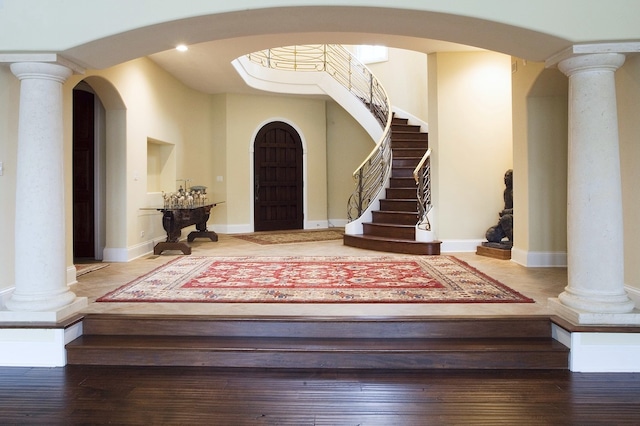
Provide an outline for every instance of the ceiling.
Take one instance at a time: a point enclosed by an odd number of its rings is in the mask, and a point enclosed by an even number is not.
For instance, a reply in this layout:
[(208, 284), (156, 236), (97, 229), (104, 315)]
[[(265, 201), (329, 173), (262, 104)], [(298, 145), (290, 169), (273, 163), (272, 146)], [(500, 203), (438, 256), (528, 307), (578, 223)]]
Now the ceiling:
[(367, 44), (375, 44), (427, 53), (447, 51), (476, 51), (481, 49), (449, 42), (402, 36), (359, 33), (344, 33), (318, 34), (303, 33), (297, 34), (251, 36), (205, 42), (191, 45), (188, 51), (182, 52), (173, 49), (149, 55), (150, 59), (186, 85), (201, 92), (210, 94), (221, 93), (250, 93), (256, 91), (246, 85), (231, 64), (233, 60), (245, 54), (271, 47), (278, 47), (296, 44), (320, 44), (335, 43), (348, 45)]

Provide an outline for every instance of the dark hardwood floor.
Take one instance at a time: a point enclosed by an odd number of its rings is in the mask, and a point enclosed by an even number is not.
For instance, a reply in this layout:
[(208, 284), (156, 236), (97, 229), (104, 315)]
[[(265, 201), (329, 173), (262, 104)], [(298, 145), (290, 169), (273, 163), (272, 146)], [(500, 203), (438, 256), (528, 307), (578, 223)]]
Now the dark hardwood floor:
[(221, 369), (194, 367), (119, 367), (70, 365), (63, 368), (0, 368), (0, 424), (123, 424), (294, 425), (460, 425), (477, 424), (596, 425), (640, 424), (640, 373), (618, 374), (571, 373), (567, 371), (475, 370), (421, 371), (368, 371)]

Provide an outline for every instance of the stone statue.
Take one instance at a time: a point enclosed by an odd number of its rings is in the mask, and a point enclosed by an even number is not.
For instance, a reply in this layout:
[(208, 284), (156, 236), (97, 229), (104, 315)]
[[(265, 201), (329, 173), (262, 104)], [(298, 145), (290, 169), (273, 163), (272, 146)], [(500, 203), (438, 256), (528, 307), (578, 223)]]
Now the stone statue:
[[(504, 180), (506, 187), (504, 191), (504, 209), (499, 214), (499, 219), (498, 224), (488, 229), (486, 233), (486, 238), (488, 242), (483, 244), (484, 245), (490, 247), (506, 249), (512, 248), (513, 242), (513, 182), (512, 169), (505, 171)], [(508, 241), (502, 241), (506, 237)]]

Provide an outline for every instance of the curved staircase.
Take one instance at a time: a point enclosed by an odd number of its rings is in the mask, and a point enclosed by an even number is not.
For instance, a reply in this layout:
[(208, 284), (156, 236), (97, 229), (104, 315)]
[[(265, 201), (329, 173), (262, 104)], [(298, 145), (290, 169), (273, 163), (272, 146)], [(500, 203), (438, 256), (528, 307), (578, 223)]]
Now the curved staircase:
[(363, 223), (363, 234), (357, 235), (344, 234), (344, 244), (349, 246), (378, 251), (422, 255), (440, 255), (440, 241), (426, 242), (416, 241), (416, 232), (415, 227), (418, 220), (418, 204), (416, 183), (413, 176), (413, 171), (428, 148), (428, 133), (421, 132), (420, 126), (407, 124), (409, 120), (393, 116), (391, 131), (392, 169), (389, 185), (386, 189), (386, 198), (380, 200), (380, 210), (372, 212), (372, 222)]

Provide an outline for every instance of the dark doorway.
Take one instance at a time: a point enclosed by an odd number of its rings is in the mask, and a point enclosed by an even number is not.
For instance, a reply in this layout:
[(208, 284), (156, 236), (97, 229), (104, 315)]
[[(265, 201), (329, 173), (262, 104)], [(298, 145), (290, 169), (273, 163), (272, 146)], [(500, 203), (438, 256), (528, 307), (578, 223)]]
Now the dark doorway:
[(267, 124), (257, 134), (254, 145), (254, 231), (298, 229), (303, 229), (303, 150), (300, 136), (293, 127), (280, 121)]
[(74, 258), (95, 258), (95, 193), (94, 186), (95, 166), (94, 162), (95, 146), (95, 127), (94, 116), (95, 95), (89, 92), (75, 89), (73, 93), (73, 248)]

